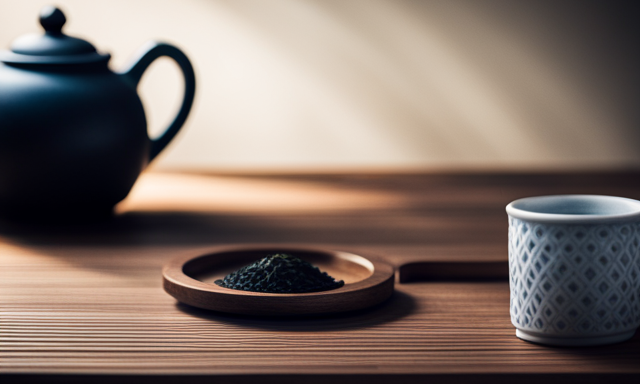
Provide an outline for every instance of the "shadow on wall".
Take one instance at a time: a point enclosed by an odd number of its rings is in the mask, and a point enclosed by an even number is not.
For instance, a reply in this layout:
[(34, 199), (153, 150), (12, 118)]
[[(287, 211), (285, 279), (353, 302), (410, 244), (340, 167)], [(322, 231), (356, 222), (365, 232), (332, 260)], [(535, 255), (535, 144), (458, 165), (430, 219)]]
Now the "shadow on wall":
[[(151, 38), (167, 39), (185, 50), (197, 68), (199, 87), (195, 108), (183, 132), (154, 166), (163, 169), (244, 170), (345, 170), (381, 169), (558, 167), (562, 168), (633, 167), (640, 165), (640, 117), (636, 109), (640, 102), (638, 7), (633, 1), (575, 0), (518, 2), (503, 0), (399, 1), (377, 0), (281, 0), (265, 2), (257, 0), (105, 1), (59, 0), (69, 19), (67, 32), (87, 38), (100, 49), (113, 53), (113, 66), (118, 69), (142, 42)], [(175, 112), (181, 87), (177, 71), (168, 62), (156, 64), (140, 86), (153, 131), (157, 131)], [(18, 3), (0, 0), (0, 45), (5, 49), (18, 34), (37, 30), (36, 15), (45, 1), (27, 0)]]

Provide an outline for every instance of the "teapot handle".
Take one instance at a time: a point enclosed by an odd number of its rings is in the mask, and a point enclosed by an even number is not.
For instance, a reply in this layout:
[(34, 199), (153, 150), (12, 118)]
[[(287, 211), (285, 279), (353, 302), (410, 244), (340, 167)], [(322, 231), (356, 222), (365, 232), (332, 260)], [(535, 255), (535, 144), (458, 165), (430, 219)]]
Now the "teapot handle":
[(134, 86), (137, 86), (144, 72), (153, 61), (160, 57), (165, 56), (172, 58), (178, 64), (182, 71), (185, 83), (183, 100), (179, 112), (167, 129), (156, 139), (151, 139), (151, 146), (148, 160), (151, 161), (160, 153), (179, 131), (186, 119), (192, 106), (195, 92), (195, 76), (193, 68), (190, 62), (185, 54), (175, 46), (161, 42), (149, 41), (138, 52), (132, 62), (121, 74)]

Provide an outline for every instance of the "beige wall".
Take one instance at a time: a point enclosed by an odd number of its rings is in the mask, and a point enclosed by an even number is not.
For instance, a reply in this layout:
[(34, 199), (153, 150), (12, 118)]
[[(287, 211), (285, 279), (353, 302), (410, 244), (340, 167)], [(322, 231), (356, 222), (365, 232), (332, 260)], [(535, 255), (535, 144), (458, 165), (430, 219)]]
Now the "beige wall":
[[(58, 0), (68, 19), (66, 32), (90, 40), (100, 50), (113, 54), (112, 68), (120, 68), (139, 45), (152, 37), (169, 41), (184, 49), (196, 68), (198, 80), (197, 101), (184, 130), (153, 165), (159, 169), (203, 169), (212, 171), (379, 170), (400, 170), (444, 168), (589, 168), (634, 167), (640, 166), (638, 39), (632, 35), (631, 18), (617, 1), (614, 9), (604, 1), (558, 1), (452, 0), (432, 1), (332, 0)], [(153, 66), (140, 87), (152, 130), (157, 133), (175, 111), (181, 86), (179, 76), (171, 62), (165, 60)], [(15, 36), (39, 30), (36, 19), (41, 6), (50, 1), (30, 0), (0, 0), (0, 48), (7, 48)]]

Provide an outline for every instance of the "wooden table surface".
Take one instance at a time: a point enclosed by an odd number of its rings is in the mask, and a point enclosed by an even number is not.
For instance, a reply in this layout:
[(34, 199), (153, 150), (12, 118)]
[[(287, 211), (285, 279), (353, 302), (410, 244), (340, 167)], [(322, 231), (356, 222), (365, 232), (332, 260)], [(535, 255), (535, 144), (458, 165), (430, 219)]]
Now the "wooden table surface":
[[(640, 172), (603, 173), (342, 175), (300, 176), (248, 176), (145, 173), (113, 219), (91, 224), (53, 226), (0, 223), (0, 382), (59, 382), (212, 382), (213, 378), (230, 382), (328, 382), (493, 382), (531, 382), (563, 380), (640, 382), (640, 335), (620, 345), (586, 348), (552, 348), (519, 341), (509, 318), (509, 291), (506, 276), (508, 223), (504, 205), (517, 198), (541, 194), (590, 193), (616, 195), (640, 199)], [(400, 269), (394, 296), (382, 305), (354, 313), (310, 318), (256, 318), (205, 311), (179, 304), (162, 290), (161, 268), (169, 259), (186, 254), (198, 255), (223, 244), (290, 243), (378, 255)], [(487, 274), (493, 278), (479, 281), (473, 271)]]

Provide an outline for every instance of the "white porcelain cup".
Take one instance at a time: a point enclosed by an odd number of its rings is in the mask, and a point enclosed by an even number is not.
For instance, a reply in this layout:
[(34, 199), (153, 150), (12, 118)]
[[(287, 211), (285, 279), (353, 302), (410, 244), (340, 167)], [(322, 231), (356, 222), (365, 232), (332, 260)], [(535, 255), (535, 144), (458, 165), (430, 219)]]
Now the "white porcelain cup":
[(512, 202), (506, 208), (509, 221), (510, 315), (518, 337), (528, 341), (550, 345), (575, 346), (604, 345), (623, 341), (632, 337), (640, 323), (640, 201), (620, 197), (589, 195), (558, 195), (524, 198)]

